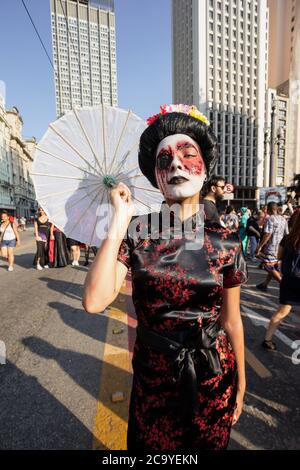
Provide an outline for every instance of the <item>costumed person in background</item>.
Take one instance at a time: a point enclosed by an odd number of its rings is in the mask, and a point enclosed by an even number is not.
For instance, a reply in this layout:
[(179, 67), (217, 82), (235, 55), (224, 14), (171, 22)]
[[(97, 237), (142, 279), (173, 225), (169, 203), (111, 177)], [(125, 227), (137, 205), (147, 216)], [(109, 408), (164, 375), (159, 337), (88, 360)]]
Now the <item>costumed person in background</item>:
[[(104, 310), (117, 296), (128, 270), (132, 272), (132, 296), (138, 321), (136, 341), (133, 356), (133, 382), (130, 403), (127, 442), (128, 451), (158, 451), (188, 449), (227, 449), (231, 426), (237, 422), (242, 411), (246, 382), (245, 375), (243, 326), (240, 313), (240, 285), (247, 281), (247, 271), (238, 232), (231, 232), (217, 224), (206, 220), (198, 197), (204, 181), (217, 161), (217, 138), (213, 133), (206, 118), (193, 106), (171, 105), (162, 108), (162, 113), (149, 119), (148, 126), (140, 138), (139, 165), (142, 172), (155, 188), (159, 189), (165, 198), (160, 211), (132, 218), (133, 208), (130, 189), (121, 182), (109, 193), (115, 210), (107, 237), (101, 245), (85, 281), (83, 305), (88, 313), (98, 313)], [(178, 228), (184, 232), (181, 238), (175, 237)], [(192, 249), (188, 242), (193, 235), (195, 242)], [(132, 234), (132, 225), (136, 226), (136, 232)]]
[(247, 257), (248, 245), (247, 225), (247, 222), (249, 217), (248, 212), (248, 208), (246, 207), (242, 207), (241, 210), (241, 216), (240, 220), (239, 229), (240, 237), (242, 242), (243, 250), (244, 257)]
[(54, 224), (51, 224), (50, 230), (49, 253), (49, 265), (54, 268), (67, 266), (70, 262), (70, 257), (68, 248), (67, 244), (67, 240), (63, 232), (58, 229)]
[(48, 255), (48, 247), (50, 232), (50, 223), (47, 215), (43, 209), (39, 207), (37, 214), (36, 220), (34, 222), (34, 234), (36, 242), (37, 250), (34, 259), (33, 264), (36, 265), (37, 270), (40, 270), (49, 268), (48, 264), (49, 260)]
[(300, 306), (300, 212), (298, 212), (289, 234), (284, 236), (279, 245), (278, 260), (281, 265), (282, 278), (280, 282), (279, 308), (272, 317), (269, 324), (265, 338), (262, 344), (263, 347), (274, 352), (277, 348), (276, 344), (272, 340), (273, 336), (276, 330), (285, 317), (289, 314), (293, 306)]
[(79, 266), (79, 263), (81, 252), (80, 248), (81, 244), (82, 243), (74, 239), (68, 238), (67, 237), (67, 241), (68, 247), (70, 251), (72, 259), (72, 266)]
[(8, 260), (8, 266), (7, 271), (12, 272), (14, 268), (14, 249), (16, 246), (20, 246), (20, 239), (16, 225), (11, 221), (9, 215), (7, 211), (1, 211), (0, 232), (0, 246), (1, 256), (7, 260)]

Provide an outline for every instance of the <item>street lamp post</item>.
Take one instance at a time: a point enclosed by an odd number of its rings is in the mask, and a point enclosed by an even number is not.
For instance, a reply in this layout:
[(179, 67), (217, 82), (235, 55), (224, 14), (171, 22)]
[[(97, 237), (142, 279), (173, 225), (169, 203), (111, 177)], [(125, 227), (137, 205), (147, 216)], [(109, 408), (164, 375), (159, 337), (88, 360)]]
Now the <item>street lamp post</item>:
[(276, 109), (275, 100), (272, 100), (271, 124), (270, 135), (270, 167), (269, 182), (269, 186), (272, 187), (273, 185), (273, 175), (275, 166), (274, 157), (274, 143), (275, 123)]
[(269, 175), (269, 186), (271, 187), (276, 185), (276, 181), (274, 173), (275, 173), (275, 159), (274, 150), (276, 145), (278, 145), (278, 150), (282, 148), (283, 136), (283, 128), (279, 126), (276, 133), (275, 125), (276, 109), (276, 104), (279, 100), (273, 98), (272, 101), (271, 124), (270, 128), (265, 128), (265, 142), (270, 144), (270, 161), (269, 170), (270, 168)]

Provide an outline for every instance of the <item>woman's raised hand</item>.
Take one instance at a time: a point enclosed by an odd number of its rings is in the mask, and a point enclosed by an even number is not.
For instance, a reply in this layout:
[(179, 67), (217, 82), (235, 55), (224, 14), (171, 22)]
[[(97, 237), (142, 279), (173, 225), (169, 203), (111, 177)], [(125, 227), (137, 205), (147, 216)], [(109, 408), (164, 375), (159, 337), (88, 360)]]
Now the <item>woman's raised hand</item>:
[(134, 212), (134, 208), (131, 197), (131, 192), (127, 185), (126, 185), (120, 181), (117, 186), (110, 190), (110, 200), (116, 212), (119, 213), (126, 214), (129, 222)]

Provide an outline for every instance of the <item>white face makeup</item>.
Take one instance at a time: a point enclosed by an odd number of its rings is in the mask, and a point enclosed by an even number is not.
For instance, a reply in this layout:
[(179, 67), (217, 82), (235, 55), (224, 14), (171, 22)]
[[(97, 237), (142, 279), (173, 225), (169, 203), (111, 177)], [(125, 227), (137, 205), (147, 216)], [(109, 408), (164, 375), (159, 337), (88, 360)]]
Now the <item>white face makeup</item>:
[(191, 197), (201, 190), (206, 174), (205, 165), (201, 155), (201, 151), (198, 144), (190, 137), (184, 134), (176, 134), (167, 137), (161, 141), (157, 148), (156, 157), (155, 175), (160, 190), (165, 197), (172, 200), (181, 200), (187, 197)]

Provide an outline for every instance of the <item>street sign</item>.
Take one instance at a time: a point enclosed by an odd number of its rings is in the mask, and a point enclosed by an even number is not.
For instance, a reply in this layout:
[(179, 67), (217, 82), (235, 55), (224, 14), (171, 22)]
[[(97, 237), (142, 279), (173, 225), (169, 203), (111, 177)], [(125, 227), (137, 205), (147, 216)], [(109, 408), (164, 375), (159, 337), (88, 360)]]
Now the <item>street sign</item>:
[(233, 193), (234, 191), (234, 186), (232, 184), (228, 183), (226, 183), (225, 187), (224, 191), (225, 189), (225, 193)]
[(234, 198), (234, 193), (225, 193), (223, 199), (224, 200), (233, 200)]

